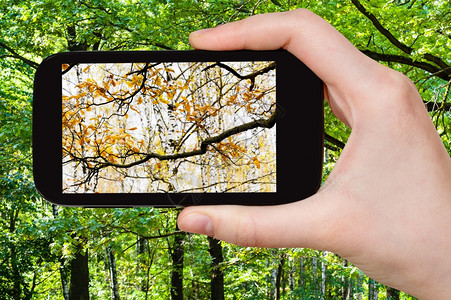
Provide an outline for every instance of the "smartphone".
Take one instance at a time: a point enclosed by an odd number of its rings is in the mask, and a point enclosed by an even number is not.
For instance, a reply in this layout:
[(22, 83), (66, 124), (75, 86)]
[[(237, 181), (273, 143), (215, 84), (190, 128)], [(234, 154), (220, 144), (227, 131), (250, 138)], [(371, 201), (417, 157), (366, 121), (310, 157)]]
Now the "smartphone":
[(45, 199), (59, 205), (91, 207), (128, 207), (145, 206), (168, 207), (204, 204), (275, 205), (299, 200), (314, 194), (320, 186), (322, 175), (323, 149), (323, 86), (321, 80), (293, 55), (284, 50), (268, 51), (192, 51), (67, 52), (50, 56), (41, 63), (35, 75), (33, 102), (33, 169), (35, 186)]

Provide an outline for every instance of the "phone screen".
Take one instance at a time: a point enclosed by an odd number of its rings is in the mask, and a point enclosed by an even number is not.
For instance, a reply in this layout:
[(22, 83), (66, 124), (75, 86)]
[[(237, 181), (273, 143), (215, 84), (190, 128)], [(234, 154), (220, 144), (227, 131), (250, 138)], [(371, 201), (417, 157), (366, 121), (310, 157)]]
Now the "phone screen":
[(212, 62), (153, 62), (131, 63), (62, 63), (62, 194), (98, 193), (277, 193), (276, 134), (276, 61), (218, 61)]

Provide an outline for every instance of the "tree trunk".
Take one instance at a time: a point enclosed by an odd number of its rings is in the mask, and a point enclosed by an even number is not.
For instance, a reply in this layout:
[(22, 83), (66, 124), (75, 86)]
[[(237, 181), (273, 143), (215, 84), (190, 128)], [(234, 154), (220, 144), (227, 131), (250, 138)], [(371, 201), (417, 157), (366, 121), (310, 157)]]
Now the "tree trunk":
[[(346, 275), (343, 275), (342, 278), (342, 289), (341, 298), (342, 300), (346, 300), (349, 298), (350, 292), (350, 286), (349, 281)], [(342, 264), (345, 269), (348, 265), (348, 261), (347, 260), (343, 258), (342, 260)]]
[(303, 295), (305, 282), (304, 277), (304, 270), (305, 266), (304, 261), (304, 257), (301, 256), (300, 259), (299, 279), (299, 285), (301, 293), (301, 295)]
[(117, 281), (116, 261), (114, 252), (113, 251), (109, 245), (107, 248), (107, 252), (109, 264), (110, 282), (112, 294), (112, 299), (115, 300), (120, 300), (119, 289)]
[(75, 258), (71, 262), (71, 275), (69, 295), (69, 300), (89, 300), (89, 276), (88, 255), (87, 251), (82, 249), (82, 245), (79, 245), (77, 253), (76, 251)]
[(281, 283), (283, 275), (283, 267), (285, 259), (285, 258), (283, 255), (281, 258), (278, 266), (276, 279), (275, 286), (275, 298), (276, 300), (280, 300), (281, 298), (281, 288), (282, 284)]
[[(197, 275), (193, 268), (189, 268), (189, 279), (188, 279), (191, 283), (191, 287), (184, 293), (187, 293), (187, 299), (200, 299), (200, 288)], [(195, 242), (193, 239), (193, 234), (188, 234), (188, 239), (187, 243), (190, 245), (194, 244)]]
[[(137, 260), (136, 258), (135, 272), (136, 276), (140, 279), (135, 282), (136, 287), (143, 292), (146, 292), (148, 287), (147, 288), (146, 279), (141, 276), (142, 268), (145, 264), (145, 259), (144, 261), (143, 255), (146, 251), (146, 245), (147, 241), (138, 236), (137, 235), (136, 250), (136, 254)], [(150, 268), (150, 266), (147, 267)]]
[(318, 267), (317, 260), (318, 260), (316, 256), (313, 256), (312, 259), (312, 270), (313, 284), (315, 299), (319, 299), (319, 295), (318, 280), (317, 271)]
[(361, 300), (362, 298), (362, 291), (363, 287), (362, 286), (363, 276), (360, 272), (359, 275), (357, 279), (356, 288), (356, 289), (358, 293), (356, 298), (357, 300)]
[(21, 278), (22, 280), (17, 264), (17, 254), (16, 249), (14, 244), (10, 248), (10, 257), (14, 281), (12, 293), (12, 299), (16, 300), (20, 300), (21, 298), (22, 291), (21, 286)]
[[(11, 243), (9, 247), (10, 255), (9, 257), (12, 275), (13, 277), (13, 286), (11, 295), (13, 300), (21, 300), (22, 288), (21, 283), (23, 279), (19, 271), (18, 262), (17, 252), (15, 243)], [(19, 210), (12, 210), (9, 216), (9, 230), (10, 234), (14, 234), (16, 229), (16, 223), (19, 217)]]
[(181, 233), (174, 236), (174, 243), (172, 247), (171, 255), (173, 268), (172, 267), (171, 280), (171, 300), (183, 300), (183, 279), (184, 257), (184, 234)]
[[(327, 276), (326, 270), (327, 272), (327, 267), (325, 263), (325, 261), (324, 259), (321, 263), (321, 295), (320, 299), (323, 300), (325, 299), (326, 293), (326, 280)], [(326, 251), (322, 252), (322, 256), (325, 257), (326, 255)]]
[(296, 266), (295, 262), (291, 259), (290, 258), (289, 263), (290, 268), (288, 282), (289, 280), (289, 290), (292, 291), (295, 289), (295, 276)]
[(69, 300), (69, 287), (67, 271), (64, 265), (64, 261), (63, 258), (61, 258), (59, 259), (60, 263), (60, 273), (62, 289), (63, 296), (64, 300)]
[(386, 296), (387, 300), (399, 300), (400, 298), (400, 294), (399, 290), (397, 290), (393, 288), (387, 286), (386, 292)]
[[(59, 258), (60, 268), (59, 267), (61, 281), (62, 291), (64, 300), (68, 300), (69, 298), (69, 290), (68, 277), (66, 267), (64, 261), (63, 257)], [(52, 214), (55, 220), (58, 216), (58, 206), (54, 204), (52, 204)]]
[(213, 238), (208, 236), (209, 246), (209, 252), (212, 258), (211, 269), (210, 278), (211, 276), (211, 300), (224, 300), (224, 279), (223, 272), (220, 268), (221, 263), (223, 262), (222, 247), (219, 240)]
[(369, 280), (368, 289), (368, 299), (371, 300), (377, 300), (378, 298), (378, 287), (376, 282), (370, 278)]
[[(278, 273), (278, 268), (273, 268), (272, 270), (271, 268), (270, 279), (270, 286), (269, 295), (268, 295), (270, 300), (274, 300), (276, 297), (276, 289), (277, 283), (276, 285)], [(276, 249), (272, 249), (271, 251), (272, 257), (276, 257), (277, 255), (278, 250)], [(266, 262), (267, 267), (269, 266), (271, 262), (270, 261), (268, 258)]]

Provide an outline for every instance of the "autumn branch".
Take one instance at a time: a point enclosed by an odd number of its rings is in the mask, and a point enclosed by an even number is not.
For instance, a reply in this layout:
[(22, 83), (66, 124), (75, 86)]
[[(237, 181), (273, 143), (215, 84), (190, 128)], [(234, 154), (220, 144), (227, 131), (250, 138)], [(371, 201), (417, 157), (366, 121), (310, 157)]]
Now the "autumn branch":
[[(257, 128), (272, 128), (276, 122), (276, 111), (267, 119), (262, 118), (246, 123), (242, 124), (227, 130), (218, 135), (207, 138), (200, 143), (200, 148), (195, 150), (181, 153), (169, 154), (163, 155), (156, 153), (133, 153), (139, 155), (144, 155), (143, 158), (127, 164), (119, 164), (112, 162), (106, 160), (102, 163), (90, 168), (97, 170), (110, 166), (118, 168), (129, 168), (144, 163), (153, 158), (155, 158), (161, 161), (168, 160), (173, 160), (195, 156), (201, 155), (206, 153), (209, 146), (215, 143), (218, 143), (231, 136), (249, 130)], [(77, 158), (72, 155), (77, 160), (83, 161), (83, 158)]]
[[(190, 157), (198, 157), (210, 152), (219, 154), (225, 162), (228, 158), (235, 165), (234, 157), (246, 166), (251, 165), (260, 170), (260, 160), (254, 152), (251, 157), (240, 157), (247, 150), (231, 142), (230, 137), (254, 129), (272, 128), (276, 122), (276, 104), (267, 105), (266, 101), (270, 101), (273, 97), (259, 88), (254, 92), (243, 90), (241, 95), (234, 81), (254, 78), (275, 68), (275, 63), (270, 63), (240, 75), (240, 69), (227, 66), (228, 70), (219, 76), (234, 77), (231, 83), (227, 81), (226, 92), (210, 99), (203, 96), (209, 94), (208, 86), (200, 80), (199, 86), (187, 84), (191, 78), (171, 78), (168, 72), (177, 72), (167, 67), (149, 71), (161, 63), (146, 63), (138, 69), (130, 68), (124, 76), (116, 75), (117, 69), (104, 69), (100, 79), (91, 76), (90, 65), (83, 68), (87, 80), (71, 84), (80, 90), (75, 95), (63, 96), (63, 124), (67, 125), (65, 135), (67, 139), (63, 141), (63, 164), (70, 174), (67, 180), (73, 182), (71, 186), (81, 186), (94, 180), (94, 191), (99, 180), (111, 180), (100, 171), (108, 168), (120, 174), (121, 178), (137, 176), (134, 172), (146, 172), (145, 178), (151, 178), (156, 174), (168, 172), (175, 175), (179, 167), (168, 167), (162, 161), (173, 161), (176, 165), (185, 161)], [(144, 136), (138, 141), (140, 133), (134, 134), (127, 133), (139, 127), (125, 125), (129, 109), (140, 115), (142, 111), (138, 106), (131, 106), (135, 99), (137, 104), (149, 103), (152, 110), (139, 117), (143, 123), (149, 118), (161, 116), (150, 128), (150, 136)], [(224, 109), (229, 114), (238, 114), (232, 119), (241, 118), (241, 114), (251, 114), (250, 119), (243, 120), (241, 124), (232, 123), (220, 132), (210, 128), (218, 118), (221, 125), (225, 116), (221, 115), (223, 107), (230, 107), (231, 111)], [(114, 116), (125, 117), (123, 126), (114, 133), (107, 132), (117, 125), (110, 124), (108, 120)], [(180, 147), (194, 131), (196, 135), (189, 147)], [(158, 176), (157, 180), (171, 186), (164, 176)], [(188, 64), (186, 70), (180, 66), (181, 75), (193, 67)], [(208, 74), (204, 73), (207, 83), (214, 81)], [(132, 169), (140, 164), (145, 164), (145, 169)], [(213, 63), (215, 67), (222, 68), (223, 63)], [(156, 159), (155, 164), (146, 165), (152, 159)], [(260, 142), (256, 142), (254, 147), (263, 147)], [(181, 135), (180, 139), (174, 136), (177, 132)], [(111, 107), (101, 108), (111, 102)], [(203, 122), (211, 116), (211, 122)], [(189, 162), (200, 164), (195, 159)], [(73, 180), (70, 173), (74, 169)], [(150, 145), (145, 147), (146, 139)], [(177, 122), (182, 128), (178, 129)], [(201, 94), (197, 94), (200, 88)], [(245, 163), (242, 159), (248, 159)], [(127, 169), (131, 169), (129, 175)]]

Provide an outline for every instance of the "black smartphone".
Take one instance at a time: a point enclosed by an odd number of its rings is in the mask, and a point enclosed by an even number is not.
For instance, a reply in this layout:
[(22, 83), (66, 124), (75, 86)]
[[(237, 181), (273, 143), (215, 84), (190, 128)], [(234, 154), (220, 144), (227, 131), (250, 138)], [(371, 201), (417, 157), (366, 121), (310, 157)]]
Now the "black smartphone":
[(192, 51), (67, 52), (50, 56), (41, 63), (35, 75), (33, 103), (33, 168), (35, 185), (44, 198), (58, 205), (93, 207), (124, 207), (147, 206), (166, 207), (210, 204), (271, 205), (301, 200), (315, 193), (321, 184), (323, 153), (323, 88), (321, 80), (293, 55), (284, 50), (268, 51)]

